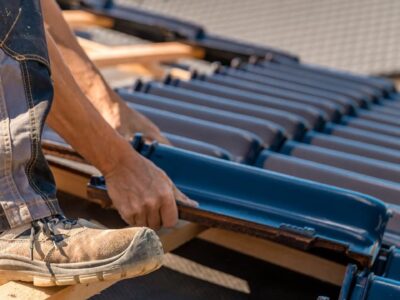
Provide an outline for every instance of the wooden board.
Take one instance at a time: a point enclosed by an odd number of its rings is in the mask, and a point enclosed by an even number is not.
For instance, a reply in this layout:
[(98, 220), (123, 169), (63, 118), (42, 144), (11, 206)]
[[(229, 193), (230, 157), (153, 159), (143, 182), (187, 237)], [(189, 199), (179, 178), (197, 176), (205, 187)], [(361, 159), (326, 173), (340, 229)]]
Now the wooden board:
[(212, 228), (199, 235), (199, 238), (236, 251), (285, 268), (320, 280), (334, 285), (341, 286), (345, 274), (346, 266), (329, 260), (270, 241), (239, 233), (216, 228)]
[[(124, 71), (131, 72), (145, 76), (151, 76), (156, 79), (161, 79), (165, 74), (165, 70), (158, 63), (168, 61), (172, 61), (183, 58), (203, 58), (205, 54), (204, 50), (188, 45), (176, 42), (152, 43), (140, 45), (116, 46), (107, 46), (84, 38), (78, 37), (78, 41), (89, 57), (98, 67), (102, 68), (111, 66), (120, 68)], [(113, 24), (113, 20), (109, 18), (100, 16), (83, 11), (64, 11), (63, 14), (67, 22), (72, 28), (94, 26), (106, 27), (110, 28)]]
[(111, 18), (109, 18), (102, 16), (98, 16), (94, 14), (80, 10), (66, 10), (68, 11), (63, 11), (63, 15), (67, 22), (70, 26), (73, 29), (82, 27), (95, 26), (111, 28), (113, 26), (114, 22)]
[(172, 61), (182, 58), (201, 58), (205, 55), (202, 49), (176, 42), (162, 42), (164, 43), (141, 44), (137, 45), (119, 46), (108, 47), (108, 50), (102, 51), (95, 49), (93, 51), (93, 44), (90, 45), (90, 48), (85, 49), (90, 59), (99, 67), (104, 67), (113, 66), (121, 64), (140, 63), (148, 64), (157, 62)]
[(109, 51), (110, 49), (110, 47), (85, 38), (79, 37), (77, 37), (77, 39), (80, 45), (87, 53), (102, 52)]
[[(162, 79), (165, 74), (165, 69), (159, 64), (168, 61), (175, 61), (184, 58), (200, 58), (204, 57), (204, 51), (198, 48), (176, 42), (155, 43), (123, 46), (108, 46), (86, 39), (78, 37), (78, 41), (89, 57), (99, 68), (113, 67), (128, 73), (140, 74), (142, 76), (150, 76), (156, 79)], [(173, 69), (174, 77), (184, 78), (189, 79), (191, 73), (178, 69)]]
[(392, 78), (393, 79), (398, 90), (400, 90), (400, 76), (397, 76)]

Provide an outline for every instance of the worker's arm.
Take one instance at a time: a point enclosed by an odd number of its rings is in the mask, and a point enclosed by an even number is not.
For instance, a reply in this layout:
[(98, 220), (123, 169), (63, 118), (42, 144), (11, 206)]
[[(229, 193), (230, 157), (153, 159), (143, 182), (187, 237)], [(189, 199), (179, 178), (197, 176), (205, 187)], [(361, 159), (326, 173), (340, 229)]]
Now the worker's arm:
[(157, 228), (162, 224), (166, 226), (173, 226), (177, 220), (177, 211), (175, 199), (191, 202), (175, 188), (171, 181), (164, 172), (156, 167), (153, 163), (136, 153), (127, 141), (106, 122), (78, 86), (50, 34), (46, 33), (54, 86), (54, 99), (47, 123), (84, 157), (102, 172), (106, 179), (108, 192), (115, 206), (124, 220), (129, 224)]
[(123, 137), (130, 138), (137, 132), (143, 133), (145, 138), (152, 140), (156, 140), (162, 143), (168, 143), (167, 139), (162, 136), (158, 127), (141, 114), (129, 108), (125, 103), (108, 85), (98, 70), (85, 53), (79, 44), (64, 18), (60, 9), (54, 0), (42, 0), (42, 9), (44, 17), (48, 30), (62, 55), (76, 80), (82, 90), (94, 106), (112, 127), (118, 131)]

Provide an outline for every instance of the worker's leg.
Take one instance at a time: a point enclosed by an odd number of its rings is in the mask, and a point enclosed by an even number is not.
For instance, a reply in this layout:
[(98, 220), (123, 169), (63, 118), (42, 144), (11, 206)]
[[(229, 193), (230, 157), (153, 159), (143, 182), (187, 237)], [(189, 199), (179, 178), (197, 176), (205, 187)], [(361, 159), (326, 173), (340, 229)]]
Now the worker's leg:
[(34, 220), (61, 213), (55, 194), (55, 185), (47, 164), (42, 153), (40, 143), (42, 127), (47, 113), (51, 104), (53, 93), (49, 70), (49, 65), (43, 27), (40, 10), (37, 1), (14, 1), (0, 0), (0, 17), (1, 21), (0, 32), (0, 230), (4, 230), (28, 223)]
[[(31, 281), (36, 285), (42, 286), (65, 285), (137, 276), (150, 272), (161, 265), (162, 249), (155, 232), (146, 228), (128, 228), (117, 230), (106, 230), (84, 220), (70, 220), (63, 217), (56, 199), (54, 182), (41, 150), (40, 140), (42, 127), (53, 97), (53, 91), (39, 0), (0, 0), (0, 192), (0, 270), (0, 281), (14, 280)], [(56, 77), (56, 88), (64, 90), (70, 87), (61, 83), (67, 83), (59, 73)], [(123, 141), (128, 149), (133, 152), (129, 144), (110, 128), (110, 132)], [(63, 113), (79, 115), (79, 111), (65, 109)]]

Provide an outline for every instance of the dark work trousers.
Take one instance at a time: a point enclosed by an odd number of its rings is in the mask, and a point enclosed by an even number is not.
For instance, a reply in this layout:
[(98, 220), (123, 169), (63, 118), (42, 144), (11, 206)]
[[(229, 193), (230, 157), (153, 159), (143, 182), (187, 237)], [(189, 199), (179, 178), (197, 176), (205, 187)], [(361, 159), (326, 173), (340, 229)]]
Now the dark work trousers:
[(49, 216), (62, 214), (56, 198), (56, 189), (53, 177), (41, 149), (41, 135), (45, 119), (49, 111), (53, 96), (53, 89), (50, 74), (50, 68), (41, 9), (39, 0), (0, 0), (0, 232), (12, 228)]

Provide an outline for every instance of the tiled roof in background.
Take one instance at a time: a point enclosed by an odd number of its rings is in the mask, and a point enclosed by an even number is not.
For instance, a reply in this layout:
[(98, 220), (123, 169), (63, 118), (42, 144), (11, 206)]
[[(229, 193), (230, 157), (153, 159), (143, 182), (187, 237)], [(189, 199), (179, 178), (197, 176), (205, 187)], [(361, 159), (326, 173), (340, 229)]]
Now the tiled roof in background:
[(299, 55), (303, 61), (362, 73), (386, 75), (400, 73), (400, 0), (394, 0), (218, 0), (203, 0), (199, 1), (181, 0), (115, 0), (115, 2), (169, 15), (192, 21), (203, 25), (209, 32), (283, 49)]

